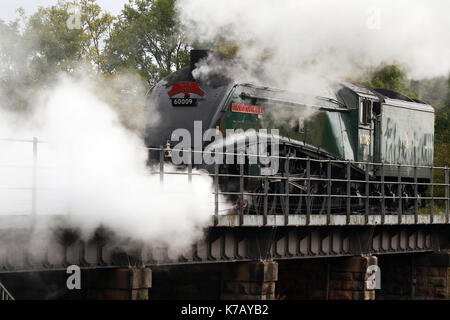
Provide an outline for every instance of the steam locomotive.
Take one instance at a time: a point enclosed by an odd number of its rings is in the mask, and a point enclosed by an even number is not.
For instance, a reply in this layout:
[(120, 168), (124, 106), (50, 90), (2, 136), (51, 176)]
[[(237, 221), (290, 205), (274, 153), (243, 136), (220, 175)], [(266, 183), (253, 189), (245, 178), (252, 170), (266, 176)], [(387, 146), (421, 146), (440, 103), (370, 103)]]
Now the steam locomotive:
[[(288, 185), (281, 180), (271, 179), (267, 191), (261, 180), (245, 179), (245, 191), (258, 194), (264, 191), (272, 195), (269, 201), (270, 214), (281, 214), (286, 206), (281, 197), (277, 200), (276, 194), (298, 195), (289, 197), (288, 210), (293, 213), (320, 213), (324, 211), (325, 201), (323, 197), (301, 197), (302, 194), (327, 194), (327, 178), (332, 178), (331, 194), (365, 195), (367, 191), (365, 181), (370, 180), (370, 207), (377, 209), (381, 204), (381, 195), (386, 196), (386, 210), (397, 210), (398, 204), (396, 197), (400, 191), (403, 211), (411, 209), (415, 202), (410, 198), (425, 196), (426, 186), (419, 183), (429, 182), (432, 174), (427, 166), (433, 166), (434, 108), (423, 102), (386, 89), (373, 89), (354, 83), (339, 83), (329, 95), (307, 99), (300, 94), (281, 90), (234, 82), (226, 77), (216, 76), (208, 81), (195, 79), (192, 73), (198, 62), (207, 57), (208, 52), (203, 50), (192, 50), (190, 66), (175, 72), (161, 81), (153, 88), (149, 100), (145, 144), (150, 148), (166, 147), (173, 150), (180, 142), (180, 135), (172, 135), (180, 127), (191, 139), (196, 134), (204, 135), (212, 130), (221, 137), (230, 129), (255, 129), (278, 130), (277, 141), (277, 152), (280, 158), (276, 171), (267, 171), (267, 165), (251, 162), (251, 156), (246, 152), (243, 169), (246, 175), (290, 176)], [(231, 193), (239, 191), (241, 181), (235, 175), (242, 174), (241, 166), (235, 162), (231, 164), (220, 163), (219, 168), (221, 189)], [(213, 143), (212, 139), (204, 142), (187, 141), (201, 150), (212, 150), (211, 145), (219, 145), (225, 151), (229, 144), (235, 144), (236, 140), (222, 139)], [(348, 204), (345, 197), (334, 197), (331, 202), (331, 212), (341, 212)], [(250, 212), (261, 212), (262, 197), (256, 197), (244, 207)], [(352, 211), (363, 210), (362, 201), (359, 197), (351, 197)], [(213, 172), (215, 165), (199, 163), (195, 166)], [(307, 159), (332, 160), (330, 169), (325, 161), (308, 161)], [(149, 162), (158, 160), (154, 152), (149, 158)], [(350, 191), (345, 181), (351, 176)], [(268, 134), (264, 139), (273, 140), (275, 136)], [(272, 146), (268, 145), (266, 152), (273, 153)], [(306, 183), (305, 176), (313, 180)], [(380, 164), (367, 166), (368, 162)], [(292, 162), (287, 158), (300, 159)], [(375, 183), (382, 180), (385, 184)]]

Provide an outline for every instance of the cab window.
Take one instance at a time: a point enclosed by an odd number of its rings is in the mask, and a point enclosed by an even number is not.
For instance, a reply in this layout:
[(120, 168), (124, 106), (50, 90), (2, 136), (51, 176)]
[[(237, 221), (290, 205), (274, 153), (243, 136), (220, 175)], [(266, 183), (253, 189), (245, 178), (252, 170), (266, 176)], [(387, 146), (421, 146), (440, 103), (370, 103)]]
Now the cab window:
[(361, 102), (360, 100), (360, 105), (359, 116), (360, 124), (365, 125), (369, 125), (372, 115), (372, 101), (368, 100), (362, 100)]

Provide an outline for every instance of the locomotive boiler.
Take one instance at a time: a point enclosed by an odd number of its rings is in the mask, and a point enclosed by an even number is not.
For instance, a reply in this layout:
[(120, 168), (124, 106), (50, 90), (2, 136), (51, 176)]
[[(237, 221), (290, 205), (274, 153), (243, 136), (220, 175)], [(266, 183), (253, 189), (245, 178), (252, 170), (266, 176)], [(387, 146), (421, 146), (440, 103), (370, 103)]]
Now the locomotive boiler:
[[(236, 82), (217, 75), (207, 81), (194, 79), (192, 72), (199, 60), (206, 57), (207, 51), (193, 50), (191, 54), (191, 66), (175, 72), (158, 83), (151, 92), (148, 110), (148, 123), (146, 129), (146, 145), (150, 148), (166, 147), (168, 151), (180, 145), (180, 135), (173, 132), (180, 132), (188, 134), (183, 144), (197, 150), (228, 150), (229, 144), (236, 145), (236, 139), (197, 139), (212, 131), (218, 136), (225, 136), (227, 130), (254, 131), (257, 136), (263, 130), (270, 132), (263, 138), (272, 142), (276, 138), (278, 162), (275, 170), (268, 170), (268, 164), (251, 162), (252, 157), (245, 148), (243, 171), (247, 176), (272, 175), (267, 192), (271, 195), (268, 203), (270, 214), (281, 214), (286, 206), (291, 213), (322, 213), (326, 205), (324, 197), (302, 197), (301, 194), (325, 194), (330, 191), (335, 195), (352, 193), (351, 203), (352, 211), (363, 210), (362, 200), (356, 196), (369, 192), (371, 196), (370, 204), (372, 208), (379, 208), (381, 195), (386, 196), (386, 210), (396, 209), (401, 201), (403, 210), (409, 210), (413, 205), (411, 198), (425, 196), (426, 186), (421, 184), (429, 182), (432, 174), (428, 167), (433, 165), (434, 121), (434, 108), (428, 104), (386, 89), (374, 89), (358, 84), (346, 82), (335, 85), (329, 95), (310, 98), (300, 93)], [(241, 181), (235, 176), (243, 172), (238, 162), (228, 163), (221, 161), (219, 167), (221, 189), (232, 193), (239, 190)], [(247, 192), (258, 194), (264, 191), (262, 180), (245, 179), (245, 188)], [(260, 212), (263, 198), (256, 196), (244, 206), (250, 212)], [(345, 208), (347, 199), (336, 197), (330, 203), (332, 212), (339, 213)], [(213, 172), (214, 164), (197, 161), (194, 166)], [(275, 195), (287, 193), (293, 195), (286, 200)], [(289, 184), (275, 178), (289, 176)], [(370, 190), (366, 190), (365, 179), (371, 179)], [(269, 142), (266, 151), (270, 154), (275, 151)], [(333, 180), (331, 190), (327, 190), (330, 174)], [(158, 161), (154, 154), (150, 153), (149, 161)], [(350, 177), (352, 181), (350, 185), (344, 181)], [(250, 148), (251, 139), (244, 143)], [(401, 200), (395, 198), (400, 191)], [(276, 129), (276, 137), (270, 131)], [(324, 160), (312, 162), (307, 159)], [(235, 201), (239, 201), (237, 197), (230, 197)], [(330, 160), (331, 166), (327, 164), (326, 160)], [(375, 183), (382, 180), (386, 183)]]

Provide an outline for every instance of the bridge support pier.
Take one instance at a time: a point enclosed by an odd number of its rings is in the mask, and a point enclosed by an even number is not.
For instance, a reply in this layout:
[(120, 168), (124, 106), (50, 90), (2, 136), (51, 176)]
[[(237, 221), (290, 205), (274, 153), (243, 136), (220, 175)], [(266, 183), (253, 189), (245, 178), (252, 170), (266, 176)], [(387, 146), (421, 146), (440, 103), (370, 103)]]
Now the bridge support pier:
[(148, 268), (135, 268), (105, 269), (89, 270), (86, 284), (88, 299), (99, 300), (148, 300), (148, 291), (152, 284), (152, 271)]
[(446, 252), (438, 253), (426, 253), (406, 255), (391, 255), (381, 256), (379, 262), (383, 279), (381, 289), (377, 293), (377, 299), (384, 300), (441, 300), (450, 299), (450, 253)]
[(441, 300), (450, 299), (450, 253), (446, 252), (424, 253), (419, 254), (383, 256), (380, 260), (380, 266), (383, 276), (383, 283), (376, 299), (389, 300)]
[(278, 263), (273, 261), (259, 261), (257, 262), (245, 262), (226, 265), (223, 270), (223, 281), (221, 298), (227, 300), (271, 300), (275, 299), (275, 284), (278, 279)]
[(413, 261), (413, 272), (414, 277), (413, 284), (413, 289), (414, 287), (412, 298), (415, 299), (431, 299), (435, 300), (444, 299), (442, 300), (450, 299), (450, 253), (445, 252), (443, 253), (434, 253), (421, 255)]
[(340, 258), (330, 261), (330, 269), (328, 291), (328, 299), (333, 300), (375, 300), (375, 288), (368, 285), (367, 281), (368, 277), (367, 271), (370, 265), (377, 265), (377, 257), (373, 256), (368, 256), (360, 257)]

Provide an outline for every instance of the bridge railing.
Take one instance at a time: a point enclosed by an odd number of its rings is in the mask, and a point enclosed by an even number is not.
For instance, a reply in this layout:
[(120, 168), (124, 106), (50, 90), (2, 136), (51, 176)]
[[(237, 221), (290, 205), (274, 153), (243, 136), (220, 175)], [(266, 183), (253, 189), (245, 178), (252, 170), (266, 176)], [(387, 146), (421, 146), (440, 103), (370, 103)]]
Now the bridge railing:
[(0, 300), (3, 301), (10, 300), (14, 300), (13, 296), (9, 293), (7, 289), (3, 286), (1, 282), (0, 283)]
[[(8, 211), (4, 211), (0, 203), (0, 215), (16, 214), (23, 215), (31, 215), (35, 216), (37, 214), (38, 190), (54, 191), (55, 188), (47, 187), (38, 187), (38, 175), (41, 170), (57, 170), (61, 168), (52, 167), (40, 164), (38, 158), (40, 145), (52, 145), (53, 143), (39, 139), (35, 137), (32, 139), (0, 139), (0, 143), (7, 143), (11, 145), (16, 145), (12, 148), (8, 149), (9, 151), (14, 150), (10, 153), (17, 153), (11, 155), (10, 159), (5, 162), (4, 157), (0, 157), (0, 186), (0, 193), (7, 191), (25, 192), (30, 194), (30, 209)], [(29, 172), (31, 177), (29, 183), (12, 186), (8, 185), (10, 183), (16, 181), (7, 181), (15, 178), (18, 175), (10, 174), (2, 175), (6, 170), (21, 170)], [(24, 161), (20, 163), (14, 163), (11, 161), (16, 161), (20, 160)], [(26, 153), (28, 159), (22, 159), (25, 153)], [(30, 152), (25, 152), (28, 147)]]
[[(163, 147), (159, 148), (145, 148), (149, 154), (151, 172), (163, 183), (167, 175), (184, 175), (190, 183), (195, 175), (208, 175), (213, 179), (214, 214), (214, 224), (218, 223), (219, 215), (232, 214), (239, 216), (239, 225), (243, 225), (244, 215), (259, 215), (263, 217), (263, 224), (267, 224), (268, 215), (283, 215), (286, 225), (290, 215), (303, 215), (309, 225), (312, 216), (319, 215), (326, 217), (327, 225), (331, 222), (331, 215), (342, 215), (346, 217), (345, 223), (349, 224), (352, 215), (364, 215), (366, 224), (371, 216), (376, 215), (381, 217), (380, 223), (384, 224), (386, 215), (397, 215), (401, 224), (403, 214), (413, 219), (413, 223), (425, 222), (432, 223), (438, 221), (449, 223), (449, 167), (415, 166), (409, 165), (305, 158), (246, 153), (239, 153), (214, 151), (180, 150)], [(0, 142), (23, 143), (30, 144), (32, 162), (27, 165), (17, 165), (13, 163), (0, 163), (0, 169), (13, 168), (32, 170), (32, 181), (30, 186), (9, 188), (0, 186), (0, 190), (23, 190), (31, 193), (31, 210), (27, 214), (36, 215), (38, 198), (38, 170), (43, 169), (38, 160), (38, 149), (40, 145), (48, 142), (34, 138), (30, 140), (0, 139)], [(202, 160), (206, 154), (210, 157), (220, 155), (234, 159), (235, 165), (225, 167), (221, 165), (221, 161), (214, 161), (207, 164), (201, 161), (198, 165), (193, 160), (196, 154), (201, 156)], [(173, 170), (173, 152), (189, 155), (187, 163), (175, 166), (178, 170)], [(276, 170), (270, 167), (268, 159), (272, 161)]]
[[(239, 225), (243, 225), (244, 215), (249, 214), (262, 215), (264, 225), (269, 215), (284, 215), (284, 223), (288, 224), (289, 216), (293, 214), (303, 214), (306, 218), (306, 225), (310, 224), (312, 215), (324, 215), (329, 225), (332, 215), (345, 215), (347, 225), (352, 215), (364, 215), (366, 224), (371, 216), (378, 215), (381, 219), (380, 224), (384, 224), (386, 215), (396, 215), (398, 223), (402, 223), (402, 215), (412, 219), (411, 223), (434, 223), (438, 222), (449, 223), (449, 166), (442, 167), (338, 160), (306, 158), (227, 152), (161, 148), (147, 148), (153, 163), (153, 174), (158, 174), (162, 183), (166, 175), (186, 175), (190, 182), (195, 175), (209, 175), (214, 180), (215, 212), (214, 212), (216, 226), (222, 213), (239, 215)], [(191, 161), (178, 165), (179, 171), (165, 170), (165, 166), (170, 162), (174, 152), (187, 155), (186, 159), (194, 159), (196, 153), (210, 156), (221, 155), (237, 158), (241, 157), (241, 161), (232, 166), (232, 171), (223, 171), (222, 161), (208, 165), (202, 164), (196, 165)], [(270, 175), (260, 174), (252, 174), (249, 164), (251, 158), (270, 158), (278, 162), (278, 171)], [(260, 185), (251, 192), (245, 187), (249, 185)], [(207, 169), (202, 172), (194, 172), (193, 167)], [(220, 199), (224, 196), (228, 201), (224, 204)], [(294, 188), (298, 192), (290, 192)]]

